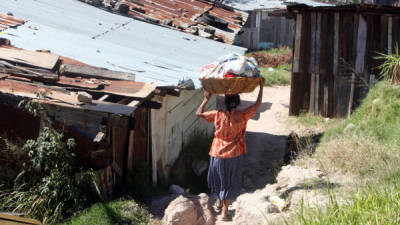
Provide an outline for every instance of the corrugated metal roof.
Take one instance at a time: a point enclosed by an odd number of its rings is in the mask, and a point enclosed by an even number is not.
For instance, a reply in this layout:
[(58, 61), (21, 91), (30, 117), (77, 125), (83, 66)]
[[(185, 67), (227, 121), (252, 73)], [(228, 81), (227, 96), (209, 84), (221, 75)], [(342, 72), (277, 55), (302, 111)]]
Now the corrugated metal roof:
[(51, 0), (26, 0), (22, 1), (3, 1), (1, 10), (13, 13), (16, 17), (28, 20), (25, 24), (15, 29), (8, 29), (6, 34), (0, 34), (0, 36), (10, 39), (12, 44), (29, 50), (48, 49), (53, 53), (66, 56), (94, 66), (107, 68), (112, 70), (136, 73), (136, 81), (151, 82), (157, 81), (158, 86), (175, 85), (183, 79), (193, 79), (195, 85), (199, 88), (198, 74), (201, 66), (215, 60), (219, 56), (233, 52), (242, 53), (247, 49), (218, 42), (139, 21), (134, 19), (110, 13), (78, 1), (70, 0), (57, 1)]
[(219, 2), (233, 8), (245, 11), (249, 11), (261, 9), (286, 9), (286, 6), (292, 4), (303, 4), (311, 6), (332, 6), (334, 5), (319, 2), (310, 0), (291, 0), (287, 1), (273, 0), (216, 0)]
[[(136, 82), (128, 80), (119, 80), (103, 78), (94, 78), (80, 73), (72, 74), (64, 74), (59, 68), (65, 65), (75, 65), (80, 68), (94, 68), (75, 60), (57, 56), (56, 68), (48, 69), (39, 69), (38, 65), (28, 65), (17, 58), (13, 59), (8, 58), (4, 54), (0, 56), (0, 93), (36, 99), (46, 103), (59, 105), (73, 108), (126, 115), (130, 115), (135, 109), (137, 104), (132, 105), (131, 102), (141, 102), (136, 99), (144, 100), (152, 94), (156, 87), (153, 83)], [(19, 57), (30, 56), (36, 53), (15, 48), (15, 47), (4, 45), (0, 45), (0, 50), (5, 49)], [(89, 103), (80, 100), (76, 97), (79, 91), (85, 91), (98, 96), (89, 102)], [(43, 52), (36, 56), (36, 61), (44, 61), (49, 59), (48, 55), (54, 55), (50, 53)], [(117, 98), (117, 102), (110, 102), (103, 100), (98, 100), (105, 95), (109, 95)], [(39, 96), (38, 93), (44, 93), (46, 96)], [(124, 104), (118, 101), (120, 99), (124, 99)]]
[[(236, 35), (247, 20), (247, 13), (228, 8), (215, 5), (213, 1), (201, 0), (123, 0), (113, 8), (118, 8), (122, 4), (128, 5), (130, 9), (128, 13), (131, 16), (148, 21), (154, 22), (172, 28), (178, 29), (184, 32), (192, 33), (198, 35), (210, 35), (204, 32), (208, 26), (212, 26), (215, 30), (215, 34), (209, 37), (209, 38), (222, 41), (226, 43), (233, 44)], [(206, 21), (202, 20), (205, 14), (211, 15), (223, 20), (227, 27), (219, 27), (224, 24), (213, 24), (213, 21)]]
[(14, 28), (20, 25), (25, 23), (25, 21), (17, 19), (12, 16), (11, 16), (4, 14), (0, 13), (0, 32), (5, 30), (11, 27), (12, 28)]

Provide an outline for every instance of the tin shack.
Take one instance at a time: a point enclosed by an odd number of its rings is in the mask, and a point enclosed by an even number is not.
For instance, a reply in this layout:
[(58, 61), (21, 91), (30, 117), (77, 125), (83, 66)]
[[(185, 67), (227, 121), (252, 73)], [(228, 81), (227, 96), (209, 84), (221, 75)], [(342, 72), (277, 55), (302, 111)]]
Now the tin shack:
[[(198, 76), (201, 66), (213, 61), (219, 56), (234, 52), (243, 54), (246, 49), (181, 32), (105, 11), (84, 3), (72, 0), (58, 1), (46, 0), (40, 1), (28, 0), (26, 1), (9, 1), (2, 3), (2, 13), (11, 12), (15, 17), (5, 16), (9, 24), (0, 35), (3, 41), (3, 48), (24, 48), (18, 51), (28, 54), (46, 54), (40, 61), (49, 63), (48, 55), (53, 55), (51, 60), (54, 64), (52, 68), (39, 68), (44, 74), (50, 74), (45, 84), (37, 84), (41, 79), (30, 82), (31, 76), (14, 79), (15, 73), (10, 75), (10, 69), (6, 64), (7, 74), (0, 79), (8, 84), (0, 91), (2, 96), (20, 96), (10, 84), (19, 86), (23, 82), (22, 90), (28, 90), (30, 99), (35, 97), (32, 91), (43, 90), (56, 94), (47, 95), (51, 116), (58, 121), (66, 121), (67, 126), (78, 135), (86, 138), (82, 146), (89, 145), (93, 150), (83, 147), (82, 154), (88, 160), (93, 158), (92, 152), (97, 152), (99, 158), (112, 159), (99, 163), (98, 168), (115, 175), (107, 176), (109, 184), (118, 174), (122, 174), (121, 181), (137, 161), (144, 162), (151, 168), (151, 178), (153, 183), (169, 179), (169, 169), (179, 156), (183, 144), (195, 130), (211, 131), (212, 125), (200, 123), (194, 112), (203, 99)], [(85, 92), (92, 96), (92, 104), (77, 102), (68, 95)], [(103, 155), (114, 151), (102, 151), (104, 146), (94, 141), (97, 136), (114, 149), (120, 148), (120, 155)], [(33, 66), (3, 58), (1, 58), (14, 66)], [(21, 128), (24, 123), (14, 118), (12, 122), (19, 125), (14, 128)], [(10, 108), (8, 115), (22, 113)], [(37, 124), (36, 120), (25, 119), (27, 125), (31, 122)], [(20, 24), (14, 24), (11, 20), (19, 20)], [(209, 107), (215, 107), (214, 99)], [(121, 141), (111, 141), (114, 137)], [(65, 98), (73, 103), (64, 102)], [(4, 124), (7, 117), (2, 117)]]

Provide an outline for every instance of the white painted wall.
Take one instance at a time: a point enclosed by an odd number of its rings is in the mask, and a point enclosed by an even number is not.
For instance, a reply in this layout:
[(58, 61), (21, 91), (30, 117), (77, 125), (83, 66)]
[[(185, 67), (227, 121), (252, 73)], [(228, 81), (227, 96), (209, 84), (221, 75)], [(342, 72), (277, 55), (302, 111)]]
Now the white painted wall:
[[(178, 158), (184, 144), (195, 130), (205, 130), (210, 133), (213, 131), (213, 123), (207, 123), (202, 119), (197, 117), (195, 113), (203, 99), (203, 90), (192, 90), (190, 91), (182, 91), (179, 97), (166, 95), (165, 97), (156, 96), (154, 100), (162, 103), (162, 108), (159, 110), (151, 110), (151, 117), (153, 169), (153, 183), (157, 183), (157, 178), (162, 179), (168, 179), (169, 170)], [(216, 108), (216, 102), (214, 96), (207, 105), (208, 110)]]

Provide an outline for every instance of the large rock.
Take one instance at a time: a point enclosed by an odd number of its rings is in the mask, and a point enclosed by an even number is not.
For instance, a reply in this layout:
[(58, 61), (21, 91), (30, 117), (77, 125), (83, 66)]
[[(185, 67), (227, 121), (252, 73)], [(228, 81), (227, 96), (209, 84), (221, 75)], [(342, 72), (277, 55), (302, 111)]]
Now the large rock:
[(168, 206), (164, 213), (164, 216), (162, 220), (162, 225), (211, 225), (215, 223), (215, 218), (213, 210), (211, 204), (210, 199), (207, 194), (200, 194), (199, 196), (187, 194), (180, 196), (171, 202)]
[(196, 206), (191, 199), (187, 198), (183, 196), (179, 196), (178, 198), (171, 202), (165, 211), (164, 216), (162, 220), (162, 224), (167, 225), (180, 225), (197, 224), (197, 218), (198, 218)]
[(210, 198), (207, 194), (203, 193), (202, 193), (198, 195), (199, 199), (199, 203), (201, 207), (201, 213), (198, 220), (198, 224), (211, 225), (215, 223), (215, 217)]
[(289, 165), (283, 167), (279, 173), (274, 184), (268, 184), (265, 188), (254, 191), (256, 192), (243, 194), (232, 204), (235, 209), (235, 215), (234, 220), (237, 225), (248, 224), (249, 219), (251, 219), (251, 225), (266, 224), (265, 216), (270, 221), (284, 221), (284, 219), (290, 215), (291, 208), (295, 206), (297, 207), (303, 200), (312, 203), (325, 200), (320, 197), (316, 197), (316, 193), (313, 188), (318, 188), (325, 184), (324, 178), (325, 174), (321, 171), (315, 168), (305, 168)]

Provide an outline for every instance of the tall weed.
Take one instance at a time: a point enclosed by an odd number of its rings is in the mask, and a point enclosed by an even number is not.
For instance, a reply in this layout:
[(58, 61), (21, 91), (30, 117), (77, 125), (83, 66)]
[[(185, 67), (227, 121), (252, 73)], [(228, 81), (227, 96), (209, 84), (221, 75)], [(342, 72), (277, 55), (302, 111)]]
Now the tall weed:
[[(22, 212), (32, 217), (43, 220), (43, 223), (55, 223), (64, 217), (72, 214), (75, 210), (83, 208), (100, 196), (94, 173), (90, 170), (83, 170), (77, 163), (73, 150), (75, 146), (74, 140), (65, 138), (62, 133), (52, 128), (48, 120), (44, 120), (44, 125), (41, 129), (37, 140), (27, 140), (21, 149), (27, 155), (27, 160), (23, 163), (18, 176), (14, 179), (12, 187), (3, 187), (0, 191), (0, 210), (5, 211)], [(30, 111), (35, 113), (44, 113), (40, 106), (29, 103)], [(31, 107), (40, 107), (34, 109)], [(40, 116), (45, 117), (43, 114)]]

